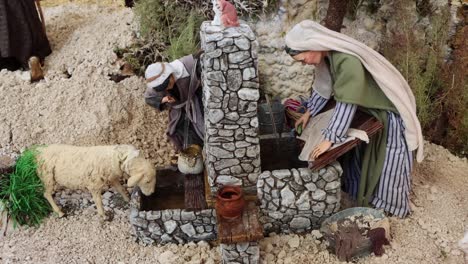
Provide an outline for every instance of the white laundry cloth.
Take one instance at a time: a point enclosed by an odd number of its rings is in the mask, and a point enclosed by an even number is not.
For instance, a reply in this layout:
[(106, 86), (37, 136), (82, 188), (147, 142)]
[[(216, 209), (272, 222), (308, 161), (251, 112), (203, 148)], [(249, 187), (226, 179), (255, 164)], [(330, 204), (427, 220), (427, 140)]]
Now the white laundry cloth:
[[(322, 129), (326, 129), (333, 115), (333, 108), (316, 116), (311, 118), (300, 136), (297, 138), (306, 142), (298, 158), (303, 161), (313, 161), (313, 158), (309, 159), (310, 154), (316, 146), (324, 140), (324, 136), (322, 134)], [(345, 141), (340, 143), (334, 143), (328, 151), (335, 148), (340, 146), (348, 142), (357, 138), (367, 143), (369, 142), (369, 138), (366, 132), (362, 130), (357, 129), (349, 128), (347, 132), (347, 137)]]

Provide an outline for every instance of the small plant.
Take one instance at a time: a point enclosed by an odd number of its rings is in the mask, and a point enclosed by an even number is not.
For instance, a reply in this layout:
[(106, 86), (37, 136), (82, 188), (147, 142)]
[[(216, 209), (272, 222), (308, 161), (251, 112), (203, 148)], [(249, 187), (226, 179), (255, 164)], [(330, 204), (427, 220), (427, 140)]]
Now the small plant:
[(174, 60), (186, 55), (196, 52), (197, 48), (199, 44), (198, 30), (201, 24), (201, 19), (198, 19), (195, 13), (191, 12), (185, 24), (181, 30), (179, 36), (170, 39), (170, 45), (168, 49), (167, 49), (165, 53), (170, 60)]
[(15, 171), (7, 176), (0, 179), (0, 198), (5, 204), (9, 214), (15, 224), (31, 226), (38, 226), (44, 218), (49, 215), (51, 209), (49, 204), (43, 195), (44, 189), (42, 182), (37, 174), (37, 163), (36, 159), (37, 151), (35, 147), (32, 147), (22, 153), (15, 166)]

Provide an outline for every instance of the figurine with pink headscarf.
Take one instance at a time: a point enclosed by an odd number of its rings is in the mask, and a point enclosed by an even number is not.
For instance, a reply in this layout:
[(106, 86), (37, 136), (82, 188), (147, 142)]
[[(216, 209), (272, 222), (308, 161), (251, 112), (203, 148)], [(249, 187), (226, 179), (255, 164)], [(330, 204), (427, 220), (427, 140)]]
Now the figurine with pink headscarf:
[(215, 15), (211, 25), (217, 26), (230, 27), (238, 27), (239, 23), (238, 19), (237, 12), (234, 5), (226, 0), (212, 0), (213, 6), (213, 8)]

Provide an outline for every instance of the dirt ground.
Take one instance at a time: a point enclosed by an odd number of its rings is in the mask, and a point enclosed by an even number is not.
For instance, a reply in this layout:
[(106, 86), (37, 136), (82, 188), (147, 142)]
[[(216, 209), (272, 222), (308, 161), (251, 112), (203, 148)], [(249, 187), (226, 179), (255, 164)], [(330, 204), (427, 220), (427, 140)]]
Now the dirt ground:
[[(46, 60), (46, 80), (30, 85), (25, 72), (0, 71), (0, 112), (5, 113), (0, 118), (0, 154), (16, 152), (32, 144), (65, 143), (84, 145), (109, 144), (132, 144), (145, 151), (146, 156), (159, 165), (167, 164), (170, 156), (174, 154), (164, 134), (167, 117), (145, 105), (142, 95), (145, 89), (143, 81), (135, 76), (118, 83), (108, 80), (108, 74), (117, 72), (116, 58), (112, 51), (116, 47), (122, 47), (131, 43), (134, 32), (133, 15), (130, 9), (119, 7), (87, 6), (68, 3), (60, 6), (45, 7), (48, 33), (54, 53)], [(113, 208), (114, 218), (111, 222), (101, 222), (93, 206), (78, 209), (65, 218), (50, 217), (38, 228), (27, 228), (0, 239), (0, 263), (220, 263), (219, 246), (203, 242), (184, 245), (140, 246), (130, 234), (130, 225), (128, 219), (128, 210), (125, 206)], [(426, 160), (414, 167), (412, 200), (415, 212), (406, 219), (391, 218), (393, 240), (383, 257), (370, 256), (357, 261), (360, 263), (463, 263), (462, 253), (457, 247), (457, 243), (468, 228), (468, 160), (455, 157), (442, 147), (426, 143)], [(303, 235), (271, 235), (260, 242), (261, 257), (262, 263), (339, 263), (336, 257), (328, 252), (320, 239), (320, 234), (316, 231)], [(89, 195), (77, 195), (81, 202), (86, 199)]]

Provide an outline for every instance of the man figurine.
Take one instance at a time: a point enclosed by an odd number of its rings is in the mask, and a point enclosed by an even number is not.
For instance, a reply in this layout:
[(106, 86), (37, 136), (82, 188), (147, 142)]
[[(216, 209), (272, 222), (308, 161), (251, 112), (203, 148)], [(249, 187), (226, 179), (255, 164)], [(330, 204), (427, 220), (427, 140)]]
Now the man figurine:
[(196, 144), (203, 147), (204, 131), (204, 120), (202, 104), (202, 91), (199, 79), (200, 78), (201, 68), (198, 62), (198, 56), (189, 55), (168, 63), (155, 63), (148, 66), (145, 72), (145, 76), (147, 85), (147, 89), (144, 96), (147, 104), (161, 111), (167, 108), (169, 109), (169, 123), (166, 132), (168, 137), (174, 145), (177, 151), (183, 150), (185, 145)]
[(20, 68), (29, 68), (31, 72), (31, 82), (37, 81), (43, 78), (43, 73), (41, 65), (46, 57), (52, 52), (46, 35), (44, 20), (40, 6), (39, 0), (18, 0), (12, 1), (4, 0), (0, 0), (0, 69), (16, 70)]

